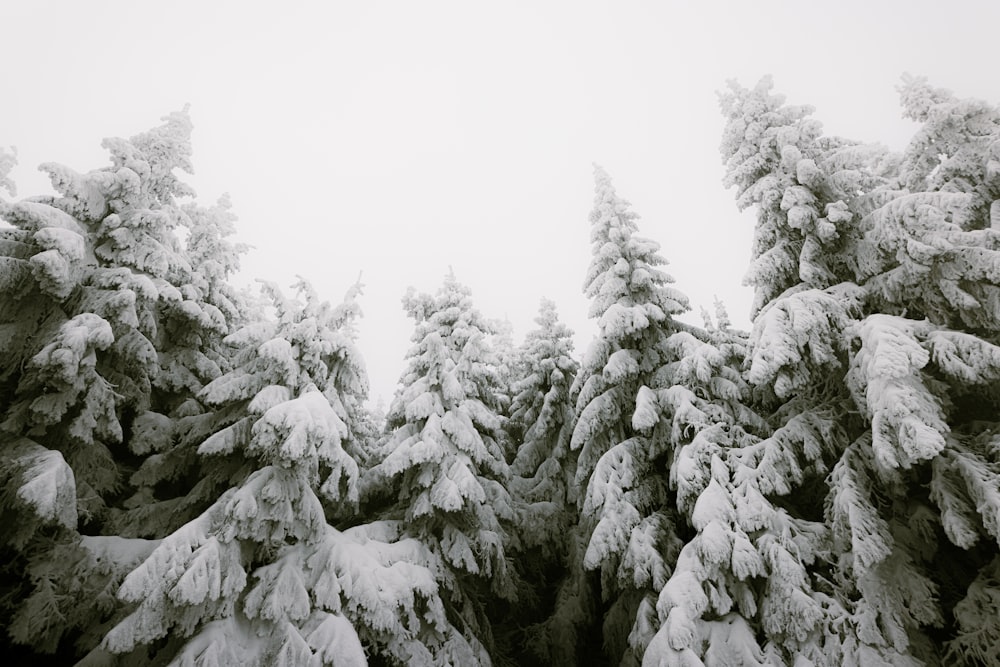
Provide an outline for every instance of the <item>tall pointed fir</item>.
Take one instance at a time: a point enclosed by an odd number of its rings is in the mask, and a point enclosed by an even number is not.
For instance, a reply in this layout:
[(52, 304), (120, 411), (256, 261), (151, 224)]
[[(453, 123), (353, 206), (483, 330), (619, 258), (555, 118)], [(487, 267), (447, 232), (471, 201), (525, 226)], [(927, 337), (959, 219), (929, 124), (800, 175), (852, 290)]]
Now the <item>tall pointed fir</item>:
[(366, 494), (373, 507), (387, 506), (381, 514), (406, 526), (406, 535), (422, 542), (445, 565), (437, 576), (450, 618), (462, 635), (433, 649), (431, 664), (490, 664), (494, 646), (486, 599), (509, 600), (515, 595), (515, 578), (508, 561), (514, 511), (508, 489), (509, 469), (501, 448), (502, 424), (495, 371), (485, 339), (492, 331), (488, 321), (472, 306), (470, 291), (449, 274), (435, 295), (408, 293), (403, 300), (406, 311), (417, 322), (406, 368), (387, 417), (389, 436), (381, 446), (380, 459), (365, 479)]
[[(697, 540), (714, 543), (716, 557), (684, 552), (658, 603), (659, 632), (647, 652), (647, 664), (709, 664), (723, 657), (749, 664), (801, 661), (830, 665), (984, 664), (996, 651), (995, 572), (1000, 480), (992, 441), (995, 387), (996, 320), (993, 312), (998, 242), (988, 214), (997, 195), (992, 148), (997, 144), (998, 112), (984, 103), (957, 100), (919, 80), (907, 80), (902, 89), (905, 112), (924, 125), (901, 157), (880, 148), (824, 137), (806, 109), (784, 106), (766, 79), (751, 91), (734, 85), (722, 102), (728, 121), (723, 147), (729, 185), (735, 185), (741, 207), (757, 206), (759, 227), (749, 279), (757, 294), (746, 378), (772, 431), (697, 447), (697, 434), (678, 468), (679, 498), (689, 494)], [(735, 577), (703, 574), (719, 564)]]
[[(498, 398), (500, 402), (501, 413), (509, 418), (514, 390), (512, 386), (522, 373), (523, 359), (519, 356), (520, 351), (513, 341), (513, 326), (509, 319), (494, 320), (492, 324), (494, 334), (488, 337), (488, 343), (494, 358), (495, 372), (498, 385)], [(505, 452), (508, 459), (512, 458), (516, 442), (505, 442)]]
[(575, 413), (569, 392), (579, 366), (573, 355), (572, 331), (559, 320), (554, 302), (543, 298), (535, 323), (539, 326), (528, 333), (518, 355), (523, 376), (512, 384), (512, 399), (507, 429), (511, 441), (519, 445), (511, 466), (510, 487), (516, 514), (517, 550), (514, 557), (523, 584), (516, 607), (507, 623), (518, 664), (548, 657), (544, 633), (535, 632), (535, 627), (550, 613), (559, 577), (565, 566), (566, 552), (566, 535), (576, 520), (575, 453), (568, 448)]
[[(603, 650), (613, 662), (635, 660), (629, 639), (644, 597), (669, 568), (670, 553), (678, 548), (663, 476), (658, 474), (663, 458), (669, 454), (669, 443), (649, 440), (631, 425), (637, 398), (643, 386), (658, 387), (667, 382), (672, 354), (667, 345), (668, 336), (679, 326), (672, 316), (687, 310), (687, 298), (669, 285), (673, 280), (658, 267), (666, 264), (656, 243), (637, 235), (636, 215), (616, 193), (606, 172), (595, 166), (595, 205), (590, 217), (593, 255), (585, 282), (585, 292), (592, 300), (589, 314), (598, 321), (598, 333), (584, 357), (571, 391), (576, 402), (576, 417), (569, 447), (578, 454), (574, 481), (578, 500), (578, 521), (570, 537), (568, 573), (558, 595), (555, 613), (545, 626), (552, 651), (550, 659), (559, 664), (578, 664), (589, 652)], [(603, 647), (586, 647), (593, 623), (600, 623)], [(592, 577), (593, 570), (600, 570), (599, 581)]]
[[(96, 641), (95, 619), (104, 620), (114, 604), (107, 588), (148, 544), (132, 543), (124, 564), (102, 561), (98, 553), (117, 539), (114, 522), (133, 486), (130, 474), (147, 448), (142, 424), (145, 415), (158, 414), (160, 425), (188, 391), (171, 385), (171, 366), (178, 366), (159, 350), (177, 331), (190, 378), (196, 382), (212, 381), (228, 363), (216, 347), (239, 309), (239, 297), (224, 286), (225, 268), (210, 280), (176, 230), (193, 225), (192, 217), (209, 214), (195, 204), (178, 201), (193, 194), (175, 175), (177, 169), (190, 171), (190, 120), (184, 112), (169, 115), (162, 126), (130, 139), (105, 139), (112, 166), (82, 174), (60, 165), (43, 164), (58, 194), (2, 204), (2, 216), (13, 228), (3, 230), (3, 296), (0, 302), (0, 386), (4, 408), (1, 426), (5, 495), (0, 504), (8, 530), (4, 545), (20, 554), (11, 563), (30, 578), (30, 592), (7, 625), (12, 639), (42, 652), (56, 651), (61, 639), (78, 635), (81, 648)], [(203, 261), (235, 262), (239, 251), (235, 245), (229, 258), (203, 256)], [(74, 648), (64, 644), (60, 650), (72, 656)]]
[(511, 488), (518, 505), (518, 528), (524, 548), (539, 548), (549, 561), (562, 550), (563, 531), (553, 527), (566, 525), (575, 514), (576, 496), (574, 457), (568, 445), (574, 418), (570, 392), (579, 364), (573, 356), (572, 331), (558, 319), (555, 303), (543, 298), (536, 321), (538, 328), (528, 332), (520, 353), (524, 375), (514, 383), (508, 428), (512, 439), (519, 444), (511, 469)]
[[(740, 206), (761, 206), (747, 282), (755, 287), (755, 327), (748, 343), (719, 329), (706, 341), (678, 341), (684, 349), (675, 387), (648, 395), (635, 419), (655, 428), (670, 428), (676, 451), (670, 473), (680, 513), (695, 532), (679, 554), (675, 570), (660, 591), (649, 624), (657, 630), (646, 650), (643, 665), (756, 664), (790, 664), (794, 655), (821, 664), (827, 659), (816, 640), (828, 602), (811, 567), (829, 552), (828, 532), (821, 519), (821, 497), (804, 493), (825, 475), (831, 451), (843, 445), (842, 415), (812, 394), (838, 388), (824, 383), (826, 373), (838, 367), (839, 334), (862, 299), (857, 287), (836, 282), (845, 270), (836, 251), (855, 239), (843, 226), (851, 217), (844, 202), (826, 200), (834, 183), (820, 171), (821, 158), (844, 148), (840, 159), (853, 166), (860, 156), (871, 162), (871, 152), (836, 141), (820, 146), (818, 126), (801, 107), (782, 108), (766, 97), (766, 81), (745, 106), (746, 117), (730, 110), (723, 149), (729, 164), (727, 183), (738, 183)], [(752, 363), (744, 378), (736, 372), (746, 354)], [(857, 172), (854, 187), (862, 190), (863, 172)]]

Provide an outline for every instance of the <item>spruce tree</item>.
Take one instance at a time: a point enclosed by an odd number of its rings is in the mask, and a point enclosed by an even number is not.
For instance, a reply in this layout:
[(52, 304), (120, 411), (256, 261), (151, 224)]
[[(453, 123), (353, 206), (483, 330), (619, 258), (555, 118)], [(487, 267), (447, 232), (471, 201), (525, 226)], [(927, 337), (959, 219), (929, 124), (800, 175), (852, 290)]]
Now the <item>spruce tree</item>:
[(501, 447), (503, 422), (499, 414), (501, 406), (493, 359), (486, 345), (492, 326), (472, 305), (470, 291), (449, 274), (435, 296), (408, 291), (402, 303), (416, 323), (407, 365), (387, 416), (388, 437), (382, 445), (365, 480), (366, 495), (373, 507), (389, 502), (381, 512), (385, 519), (404, 523), (407, 535), (425, 545), (445, 565), (438, 578), (450, 617), (460, 633), (452, 642), (432, 648), (431, 664), (490, 664), (494, 644), (485, 600), (513, 598), (516, 586), (514, 573), (507, 563), (514, 511), (508, 490), (509, 470)]
[(240, 348), (237, 367), (203, 387), (197, 399), (220, 415), (241, 414), (234, 422), (227, 415), (196, 449), (210, 469), (217, 458), (235, 458), (241, 478), (200, 514), (159, 541), (147, 558), (126, 576), (117, 595), (129, 611), (88, 657), (88, 664), (102, 664), (110, 654), (121, 654), (128, 663), (287, 665), (314, 664), (367, 665), (367, 653), (387, 656), (402, 664), (428, 654), (420, 641), (420, 629), (448, 626), (433, 575), (442, 565), (426, 548), (412, 540), (399, 539), (399, 525), (372, 523), (338, 529), (333, 525), (351, 519), (358, 496), (358, 464), (344, 449), (352, 438), (350, 405), (363, 398), (367, 380), (348, 325), (356, 290), (349, 291), (347, 307), (333, 308), (321, 301), (306, 283), (298, 284), (305, 301), (287, 299), (274, 286), (267, 285), (276, 313), (275, 320), (255, 322), (229, 336), (226, 342)]
[[(5, 493), (0, 505), (8, 530), (5, 541), (31, 584), (8, 626), (11, 638), (43, 652), (55, 652), (62, 638), (79, 634), (78, 643), (84, 650), (99, 639), (99, 627), (115, 605), (108, 588), (125, 571), (98, 555), (116, 538), (115, 519), (135, 487), (131, 474), (148, 448), (149, 424), (169, 425), (165, 412), (189, 395), (187, 387), (170, 387), (171, 361), (159, 352), (169, 337), (186, 346), (185, 360), (196, 383), (216, 378), (227, 361), (213, 350), (228, 329), (227, 315), (239, 311), (239, 296), (219, 285), (227, 269), (210, 281), (178, 234), (179, 228), (192, 226), (192, 216), (209, 215), (194, 203), (180, 203), (193, 192), (173, 172), (190, 169), (190, 120), (184, 112), (169, 115), (162, 126), (128, 139), (105, 139), (112, 165), (83, 175), (61, 165), (43, 164), (58, 194), (1, 204), (3, 218), (14, 227), (3, 230), (4, 293), (0, 303), (0, 387), (4, 408), (0, 430), (6, 443), (2, 451)], [(149, 547), (136, 542), (128, 552), (129, 562)], [(236, 262), (240, 248), (234, 246), (228, 263)]]
[(572, 333), (558, 318), (555, 302), (543, 298), (536, 321), (538, 328), (528, 333), (520, 353), (525, 373), (513, 386), (513, 397), (508, 427), (512, 439), (519, 444), (511, 469), (511, 489), (518, 507), (518, 525), (521, 545), (526, 548), (539, 548), (548, 560), (557, 559), (563, 548), (564, 529), (575, 514), (576, 496), (574, 456), (568, 447), (574, 413), (569, 394), (579, 365), (572, 355), (573, 348)]
[[(925, 124), (902, 157), (881, 148), (824, 136), (806, 108), (785, 106), (766, 79), (752, 91), (735, 86), (722, 100), (728, 121), (723, 146), (728, 184), (737, 186), (740, 207), (757, 206), (758, 226), (749, 282), (756, 287), (755, 319), (746, 357), (754, 410), (766, 417), (764, 426), (752, 418), (736, 431), (730, 419), (710, 418), (679, 451), (676, 481), (680, 507), (685, 497), (696, 536), (681, 552), (676, 571), (657, 601), (660, 627), (645, 656), (648, 664), (708, 664), (721, 659), (768, 665), (806, 659), (815, 664), (917, 664), (959, 660), (974, 664), (995, 648), (991, 613), (983, 613), (974, 632), (970, 622), (988, 595), (996, 549), (989, 487), (998, 483), (987, 442), (990, 397), (995, 323), (990, 309), (996, 238), (988, 228), (990, 204), (996, 196), (988, 165), (997, 128), (996, 112), (983, 103), (959, 101), (914, 79), (901, 88), (907, 113)], [(963, 562), (961, 572), (943, 565)], [(977, 536), (993, 536), (985, 546)]]
[[(614, 661), (634, 659), (629, 639), (645, 589), (654, 584), (647, 573), (662, 564), (674, 541), (666, 490), (658, 476), (644, 474), (653, 461), (667, 454), (667, 443), (651, 442), (631, 424), (641, 386), (657, 387), (668, 381), (671, 353), (665, 342), (677, 325), (672, 316), (687, 309), (687, 298), (669, 285), (673, 279), (659, 268), (666, 263), (656, 243), (637, 235), (636, 215), (616, 193), (606, 172), (595, 166), (595, 205), (590, 217), (593, 254), (583, 289), (591, 299), (590, 316), (598, 321), (598, 333), (585, 355), (571, 391), (577, 407), (570, 444), (577, 457), (575, 477), (578, 519), (569, 537), (568, 572), (558, 594), (555, 612), (545, 628), (551, 647), (550, 660), (560, 664), (575, 664), (584, 659), (587, 651), (602, 648), (585, 646), (585, 635), (601, 627), (604, 652)], [(595, 570), (601, 571), (597, 582), (589, 574)]]
[(572, 333), (558, 318), (554, 302), (543, 298), (536, 321), (538, 327), (528, 333), (519, 352), (524, 375), (512, 385), (511, 415), (506, 427), (511, 439), (518, 446), (511, 468), (510, 488), (516, 512), (517, 551), (515, 561), (523, 583), (518, 601), (505, 625), (513, 628), (510, 643), (516, 647), (518, 664), (534, 659), (544, 661), (548, 654), (542, 621), (551, 612), (557, 583), (566, 563), (566, 536), (576, 520), (575, 454), (568, 448), (575, 413), (569, 393), (579, 364), (572, 355)]

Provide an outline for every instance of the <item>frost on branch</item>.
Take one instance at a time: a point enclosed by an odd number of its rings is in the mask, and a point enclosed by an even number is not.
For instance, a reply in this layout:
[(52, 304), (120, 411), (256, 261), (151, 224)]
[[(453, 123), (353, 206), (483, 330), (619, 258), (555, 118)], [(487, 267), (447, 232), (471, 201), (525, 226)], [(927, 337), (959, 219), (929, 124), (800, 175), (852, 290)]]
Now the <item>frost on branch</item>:
[(1000, 233), (990, 228), (983, 229), (975, 197), (963, 192), (914, 192), (895, 197), (872, 212), (865, 220), (867, 230), (859, 247), (858, 266), (859, 278), (865, 281), (886, 312), (897, 312), (904, 309), (923, 314), (935, 324), (979, 328), (996, 328), (1000, 322), (997, 297), (1000, 286)]
[(943, 449), (949, 428), (946, 423), (942, 400), (932, 390), (931, 380), (921, 372), (930, 360), (930, 355), (920, 342), (930, 332), (927, 323), (886, 315), (872, 315), (850, 329), (849, 334), (857, 343), (857, 352), (852, 355), (851, 366), (846, 379), (855, 402), (872, 425), (872, 444), (877, 462), (884, 468), (909, 467), (918, 461), (932, 458)]
[(807, 290), (788, 295), (774, 301), (759, 314), (755, 321), (751, 341), (752, 354), (747, 378), (752, 385), (772, 387), (778, 398), (786, 399), (809, 385), (815, 376), (820, 377), (839, 368), (844, 360), (843, 332), (860, 308), (863, 291), (852, 283), (846, 283), (823, 290)]
[(995, 455), (991, 455), (974, 440), (951, 438), (947, 449), (932, 461), (932, 476), (930, 484), (931, 498), (941, 510), (941, 520), (945, 534), (956, 545), (964, 549), (971, 549), (984, 534), (1000, 545), (1000, 470), (997, 465)]
[(0, 215), (8, 222), (29, 234), (21, 236), (26, 246), (25, 258), (16, 258), (23, 269), (29, 267), (40, 291), (44, 294), (62, 302), (68, 297), (84, 277), (84, 264), (93, 259), (92, 250), (88, 248), (86, 231), (74, 218), (53, 206), (41, 202), (26, 201), (10, 204), (0, 202)]
[(75, 530), (77, 523), (77, 505), (75, 475), (59, 451), (48, 449), (27, 438), (18, 438), (5, 440), (0, 455), (0, 479), (7, 490), (0, 498), (0, 509), (6, 517), (8, 511), (16, 511), (18, 506), (28, 508), (32, 517), (23, 516), (9, 527), (4, 539), (17, 547), (22, 546), (38, 526), (52, 524)]
[(444, 592), (457, 586), (439, 555), (420, 540), (407, 536), (403, 524), (390, 521), (376, 521), (341, 533), (331, 528), (305, 559), (307, 584), (317, 606), (330, 613), (341, 614), (351, 620), (363, 643), (399, 664), (465, 664), (478, 664), (486, 661), (483, 646), (452, 624), (447, 618)]
[(126, 573), (143, 561), (156, 546), (156, 541), (123, 538), (116, 536), (67, 536), (54, 543), (50, 551), (34, 552), (27, 569), (36, 586), (14, 615), (9, 629), (11, 638), (18, 643), (31, 645), (40, 653), (54, 653), (63, 639), (75, 638), (79, 647), (90, 647), (99, 642), (103, 631), (123, 615), (115, 598), (116, 591)]
[(16, 492), (17, 498), (31, 507), (43, 521), (51, 521), (68, 528), (74, 528), (76, 524), (76, 496), (73, 472), (58, 451), (48, 450), (25, 439), (15, 444), (9, 452), (12, 465), (19, 469), (22, 481)]
[(98, 371), (98, 353), (108, 349), (115, 339), (108, 321), (92, 313), (82, 313), (63, 323), (52, 340), (31, 359), (18, 387), (18, 398), (8, 411), (6, 420), (0, 426), (5, 432), (40, 434), (56, 428), (77, 443), (102, 447), (101, 441), (119, 442), (123, 436), (116, 409), (120, 397)]
[(996, 595), (1000, 587), (1000, 556), (996, 556), (986, 567), (982, 568), (977, 576), (970, 584), (963, 599), (956, 604), (954, 612), (958, 627), (955, 637), (948, 642), (946, 658), (950, 660), (961, 660), (968, 664), (988, 664), (1000, 652), (1000, 596)]
[(345, 501), (357, 501), (356, 481), (358, 474), (357, 463), (342, 449), (341, 444), (348, 436), (347, 427), (331, 406), (327, 398), (313, 387), (295, 399), (285, 401), (267, 409), (251, 428), (251, 437), (246, 449), (247, 453), (260, 455), (282, 466), (287, 467), (304, 460), (318, 460), (329, 466), (332, 471), (323, 487), (331, 501), (340, 501), (342, 482), (346, 493)]
[(674, 531), (675, 515), (665, 508), (666, 490), (664, 480), (651, 474), (646, 456), (649, 443), (645, 438), (635, 437), (613, 447), (600, 460), (589, 483), (581, 516), (595, 524), (582, 563), (588, 569), (601, 569), (604, 591), (633, 588), (654, 591), (661, 589), (672, 567), (672, 556), (680, 547), (680, 541)]
[(906, 149), (901, 167), (904, 185), (911, 191), (971, 191), (983, 180), (990, 155), (1000, 133), (1000, 114), (995, 105), (976, 99), (959, 99), (946, 89), (932, 87), (925, 78), (905, 75), (898, 89), (905, 116), (922, 124)]
[(892, 550), (893, 538), (888, 524), (874, 504), (874, 486), (870, 466), (870, 458), (865, 451), (869, 444), (869, 438), (864, 438), (850, 446), (843, 454), (831, 474), (831, 492), (827, 502), (826, 512), (835, 538), (843, 547), (843, 552), (849, 555), (850, 565), (855, 576), (861, 576), (876, 567), (889, 556)]
[(940, 626), (942, 616), (938, 600), (938, 587), (926, 571), (924, 562), (936, 539), (926, 506), (916, 505), (909, 517), (894, 516), (882, 499), (876, 482), (885, 482), (873, 459), (870, 434), (866, 434), (846, 449), (830, 476), (831, 490), (826, 502), (826, 516), (832, 528), (835, 552), (841, 554), (836, 564), (845, 584), (843, 603), (855, 611), (844, 653), (877, 654), (886, 661), (912, 660), (911, 655), (922, 650), (915, 642), (921, 642), (925, 626)]
[(163, 540), (142, 564), (126, 576), (118, 594), (122, 601), (137, 604), (136, 608), (107, 634), (104, 640), (104, 647), (114, 653), (129, 652), (139, 644), (146, 644), (166, 635), (173, 627), (182, 636), (189, 636), (202, 621), (232, 614), (237, 597), (244, 587), (247, 579), (238, 542), (221, 541), (210, 532), (225, 496), (216, 505), (216, 509), (191, 522)]

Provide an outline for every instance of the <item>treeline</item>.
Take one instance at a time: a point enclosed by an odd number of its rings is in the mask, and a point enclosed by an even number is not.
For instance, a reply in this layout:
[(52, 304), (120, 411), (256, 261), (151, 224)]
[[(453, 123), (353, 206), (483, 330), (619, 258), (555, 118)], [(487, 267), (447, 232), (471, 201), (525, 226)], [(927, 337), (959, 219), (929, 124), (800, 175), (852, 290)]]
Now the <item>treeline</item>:
[[(45, 164), (57, 195), (0, 202), (0, 373), (0, 614), (7, 660), (19, 664), (144, 665), (658, 665), (993, 665), (1000, 644), (1000, 109), (906, 77), (900, 87), (903, 113), (919, 127), (903, 152), (825, 135), (808, 107), (787, 105), (766, 79), (750, 90), (733, 84), (723, 96), (725, 184), (758, 216), (748, 280), (755, 290), (751, 332), (734, 330), (721, 303), (699, 328), (675, 319), (691, 306), (668, 274), (658, 244), (638, 234), (637, 216), (598, 167), (591, 224), (592, 259), (583, 285), (599, 332), (581, 356), (551, 301), (542, 300), (536, 326), (519, 346), (474, 307), (471, 292), (450, 273), (435, 294), (406, 293), (403, 305), (415, 324), (405, 372), (385, 416), (368, 409), (366, 368), (355, 345), (360, 284), (334, 305), (303, 281), (290, 294), (267, 282), (255, 293), (233, 287), (241, 252), (227, 200), (204, 208), (176, 173), (190, 170), (190, 119), (184, 111), (132, 139), (105, 139), (111, 166), (85, 173)], [(0, 185), (13, 199), (12, 156), (0, 153)]]

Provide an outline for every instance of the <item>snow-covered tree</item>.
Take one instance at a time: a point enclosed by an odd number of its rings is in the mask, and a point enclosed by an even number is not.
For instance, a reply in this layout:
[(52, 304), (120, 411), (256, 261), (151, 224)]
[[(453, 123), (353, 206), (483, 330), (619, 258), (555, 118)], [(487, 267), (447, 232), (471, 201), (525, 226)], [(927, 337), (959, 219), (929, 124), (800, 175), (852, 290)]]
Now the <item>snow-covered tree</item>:
[(365, 372), (345, 322), (354, 311), (352, 289), (345, 307), (333, 308), (321, 301), (306, 283), (298, 284), (306, 302), (288, 299), (268, 284), (276, 318), (252, 323), (227, 337), (227, 343), (240, 348), (237, 367), (203, 387), (197, 399), (215, 411), (219, 427), (196, 448), (210, 470), (215, 459), (232, 458), (239, 462), (233, 486), (221, 493), (207, 509), (158, 542), (146, 558), (126, 575), (117, 596), (128, 610), (84, 662), (102, 665), (112, 653), (141, 664), (150, 659), (190, 665), (239, 664), (256, 665), (367, 664), (366, 653), (384, 655), (403, 665), (430, 655), (425, 634), (447, 646), (450, 627), (436, 590), (441, 561), (421, 543), (404, 537), (399, 523), (371, 523), (340, 530), (327, 521), (350, 516), (358, 497), (358, 465), (345, 449), (352, 439), (350, 409), (366, 392)]
[(536, 321), (538, 327), (528, 333), (518, 353), (523, 374), (512, 386), (513, 396), (507, 428), (511, 440), (517, 447), (511, 470), (510, 488), (516, 511), (517, 552), (514, 560), (523, 581), (518, 600), (505, 624), (513, 629), (510, 641), (522, 662), (532, 656), (544, 658), (548, 653), (546, 647), (534, 645), (545, 642), (545, 634), (523, 629), (531, 622), (538, 623), (550, 612), (556, 585), (565, 565), (566, 535), (576, 520), (575, 454), (568, 448), (575, 411), (569, 393), (579, 364), (573, 357), (572, 332), (558, 319), (555, 302), (543, 298)]
[[(1000, 487), (990, 442), (994, 347), (996, 328), (991, 309), (997, 240), (989, 228), (991, 203), (997, 196), (988, 168), (997, 131), (996, 111), (981, 103), (963, 102), (912, 78), (901, 88), (908, 115), (925, 123), (904, 155), (825, 136), (806, 108), (785, 106), (766, 80), (750, 91), (734, 85), (722, 102), (728, 122), (722, 152), (741, 207), (757, 206), (758, 224), (749, 282), (756, 287), (755, 320), (746, 355), (753, 410), (765, 416), (720, 414), (716, 391), (695, 392), (685, 406), (658, 392), (654, 404), (675, 425), (687, 424), (673, 472), (678, 505), (697, 533), (682, 550), (674, 573), (658, 597), (655, 620), (661, 625), (646, 651), (645, 664), (774, 664), (806, 659), (815, 664), (919, 664), (961, 659), (973, 664), (995, 648), (995, 627), (987, 610), (975, 631), (971, 620), (987, 595), (995, 552), (993, 489)], [(941, 565), (954, 560), (966, 565), (961, 574)], [(992, 543), (972, 549), (987, 534)]]
[[(184, 361), (195, 384), (216, 378), (228, 362), (214, 351), (240, 309), (239, 297), (224, 282), (237, 261), (240, 247), (230, 244), (228, 254), (203, 246), (193, 254), (177, 228), (196, 226), (192, 218), (209, 214), (195, 204), (179, 201), (193, 194), (178, 178), (175, 169), (190, 171), (190, 121), (185, 111), (167, 116), (162, 126), (128, 139), (107, 139), (104, 144), (111, 154), (111, 166), (82, 174), (60, 165), (44, 164), (57, 194), (0, 204), (0, 214), (11, 227), (0, 230), (4, 288), (0, 304), (0, 396), (3, 405), (1, 450), (6, 492), (0, 502), (6, 526), (6, 544), (21, 551), (34, 590), (18, 609), (9, 626), (12, 638), (47, 652), (72, 628), (88, 626), (106, 610), (107, 595), (93, 595), (107, 583), (102, 565), (70, 575), (71, 563), (89, 561), (85, 546), (97, 537), (81, 539), (76, 529), (113, 535), (114, 517), (132, 484), (129, 473), (149, 447), (142, 442), (144, 416), (165, 413), (191, 393), (189, 386), (171, 387), (172, 361), (163, 351), (166, 340), (186, 349)], [(211, 262), (224, 262), (210, 277)], [(215, 234), (221, 239), (231, 228)]]
[[(835, 422), (827, 415), (801, 414), (776, 431), (753, 410), (753, 392), (741, 373), (748, 340), (740, 333), (719, 329), (709, 332), (678, 332), (669, 341), (677, 354), (672, 387), (643, 391), (633, 423), (674, 444), (668, 477), (679, 516), (694, 532), (679, 550), (671, 572), (660, 573), (656, 595), (646, 597), (632, 639), (647, 665), (745, 664), (749, 665), (784, 664), (785, 658), (771, 646), (758, 646), (758, 608), (767, 613), (766, 630), (793, 641), (808, 629), (815, 612), (807, 604), (809, 590), (799, 558), (810, 564), (825, 545), (823, 524), (809, 521), (768, 500), (770, 494), (786, 494), (805, 479), (817, 477), (828, 442), (838, 434)], [(815, 660), (805, 649), (801, 654)]]
[[(498, 384), (497, 392), (503, 414), (508, 417), (514, 392), (512, 385), (521, 375), (524, 362), (519, 355), (519, 350), (514, 341), (513, 326), (509, 319), (493, 320), (492, 328), (495, 333), (487, 338), (494, 358), (495, 372)], [(505, 443), (508, 449), (514, 447), (516, 443)], [(512, 453), (508, 452), (508, 459), (512, 458)]]
[[(502, 429), (496, 378), (486, 338), (492, 331), (489, 322), (472, 306), (470, 291), (449, 274), (435, 296), (409, 291), (402, 302), (416, 324), (407, 366), (388, 414), (389, 433), (365, 482), (366, 494), (375, 504), (391, 495), (389, 507), (382, 513), (389, 519), (406, 523), (406, 534), (426, 545), (447, 566), (438, 582), (446, 589), (449, 609), (467, 644), (460, 664), (489, 664), (493, 644), (485, 601), (487, 595), (509, 600), (515, 591), (513, 571), (508, 567), (509, 529), (514, 513), (508, 489), (509, 470), (501, 446)], [(451, 656), (434, 655), (434, 664), (450, 664)]]
[[(637, 235), (636, 215), (616, 193), (605, 170), (595, 166), (595, 205), (590, 217), (593, 254), (583, 289), (591, 299), (590, 316), (598, 321), (598, 333), (584, 357), (571, 391), (577, 407), (570, 444), (577, 457), (574, 481), (579, 512), (578, 521), (570, 535), (568, 574), (559, 592), (555, 612), (546, 627), (551, 646), (551, 660), (570, 665), (584, 658), (582, 636), (587, 626), (603, 620), (603, 650), (614, 660), (626, 659), (630, 648), (628, 640), (644, 590), (653, 583), (647, 575), (654, 561), (662, 564), (674, 541), (665, 488), (659, 475), (646, 472), (669, 452), (669, 443), (649, 440), (631, 425), (641, 387), (659, 387), (669, 380), (671, 355), (666, 341), (677, 325), (672, 316), (687, 309), (687, 298), (669, 285), (674, 280), (659, 268), (667, 262), (658, 254), (659, 244)], [(600, 570), (600, 583), (596, 588), (588, 572)]]
[[(897, 176), (899, 188), (862, 218), (864, 233), (858, 272), (872, 303), (869, 314), (850, 329), (853, 353), (847, 380), (855, 404), (871, 428), (856, 445), (863, 453), (852, 466), (881, 481), (870, 503), (882, 521), (850, 533), (850, 538), (868, 541), (871, 563), (853, 563), (865, 619), (879, 619), (882, 638), (922, 659), (932, 660), (943, 654), (945, 662), (979, 664), (992, 660), (1000, 640), (1000, 624), (983, 599), (1000, 594), (992, 572), (1000, 541), (995, 518), (1000, 510), (1000, 463), (993, 445), (998, 401), (997, 345), (1000, 341), (1000, 231), (993, 223), (1000, 193), (1000, 108), (982, 101), (960, 99), (917, 78), (905, 77), (900, 90), (905, 115), (922, 124), (903, 153)], [(941, 624), (953, 630), (927, 638), (913, 628)], [(842, 528), (841, 540), (847, 540), (845, 509), (828, 500)], [(962, 562), (958, 570), (940, 564)], [(906, 497), (905, 511), (896, 505)], [(882, 498), (893, 498), (891, 509)]]
[(227, 489), (241, 482), (254, 465), (239, 447), (228, 456), (204, 458), (202, 446), (207, 439), (223, 437), (238, 438), (246, 434), (258, 415), (250, 410), (255, 395), (218, 400), (207, 389), (223, 381), (238, 386), (258, 387), (292, 381), (279, 374), (280, 367), (265, 360), (244, 361), (258, 355), (258, 347), (268, 340), (285, 336), (294, 350), (320, 348), (301, 362), (310, 365), (309, 373), (328, 373), (329, 401), (348, 430), (340, 444), (353, 456), (363, 449), (356, 432), (360, 407), (368, 388), (362, 361), (354, 346), (351, 322), (358, 313), (356, 299), (360, 286), (351, 287), (343, 303), (335, 308), (321, 301), (310, 285), (302, 280), (295, 286), (305, 298), (304, 304), (286, 297), (270, 282), (263, 285), (274, 315), (262, 312), (235, 333), (225, 338), (226, 355), (242, 364), (206, 386), (177, 406), (168, 417), (150, 411), (136, 418), (135, 429), (147, 456), (131, 479), (138, 489), (126, 504), (127, 510), (116, 514), (113, 524), (120, 534), (135, 537), (157, 536), (173, 531), (201, 514)]
[[(171, 172), (185, 167), (190, 123), (185, 114), (175, 114), (160, 128), (128, 140), (106, 140), (114, 166), (82, 175), (57, 165), (43, 165), (59, 194), (3, 205), (3, 218), (15, 228), (6, 231), (5, 288), (0, 338), (3, 376), (15, 391), (6, 404), (1, 429), (12, 437), (29, 437), (40, 446), (57, 452), (73, 470), (79, 497), (87, 503), (80, 510), (88, 514), (100, 513), (103, 496), (116, 490), (122, 479), (110, 449), (126, 440), (122, 421), (149, 408), (152, 378), (157, 374), (158, 361), (154, 343), (162, 292), (176, 294), (176, 284), (184, 282), (187, 266), (177, 237), (172, 233), (179, 213), (174, 197), (190, 194)], [(146, 150), (155, 141), (165, 144), (156, 152)]]
[(522, 545), (527, 548), (538, 547), (551, 558), (563, 549), (562, 540), (565, 530), (575, 515), (576, 494), (574, 457), (568, 446), (573, 422), (573, 408), (570, 392), (579, 364), (572, 355), (573, 345), (571, 330), (558, 319), (555, 302), (543, 298), (536, 321), (538, 328), (528, 333), (520, 353), (526, 374), (514, 383), (508, 428), (518, 446), (511, 468), (511, 491), (518, 505), (518, 527)]

